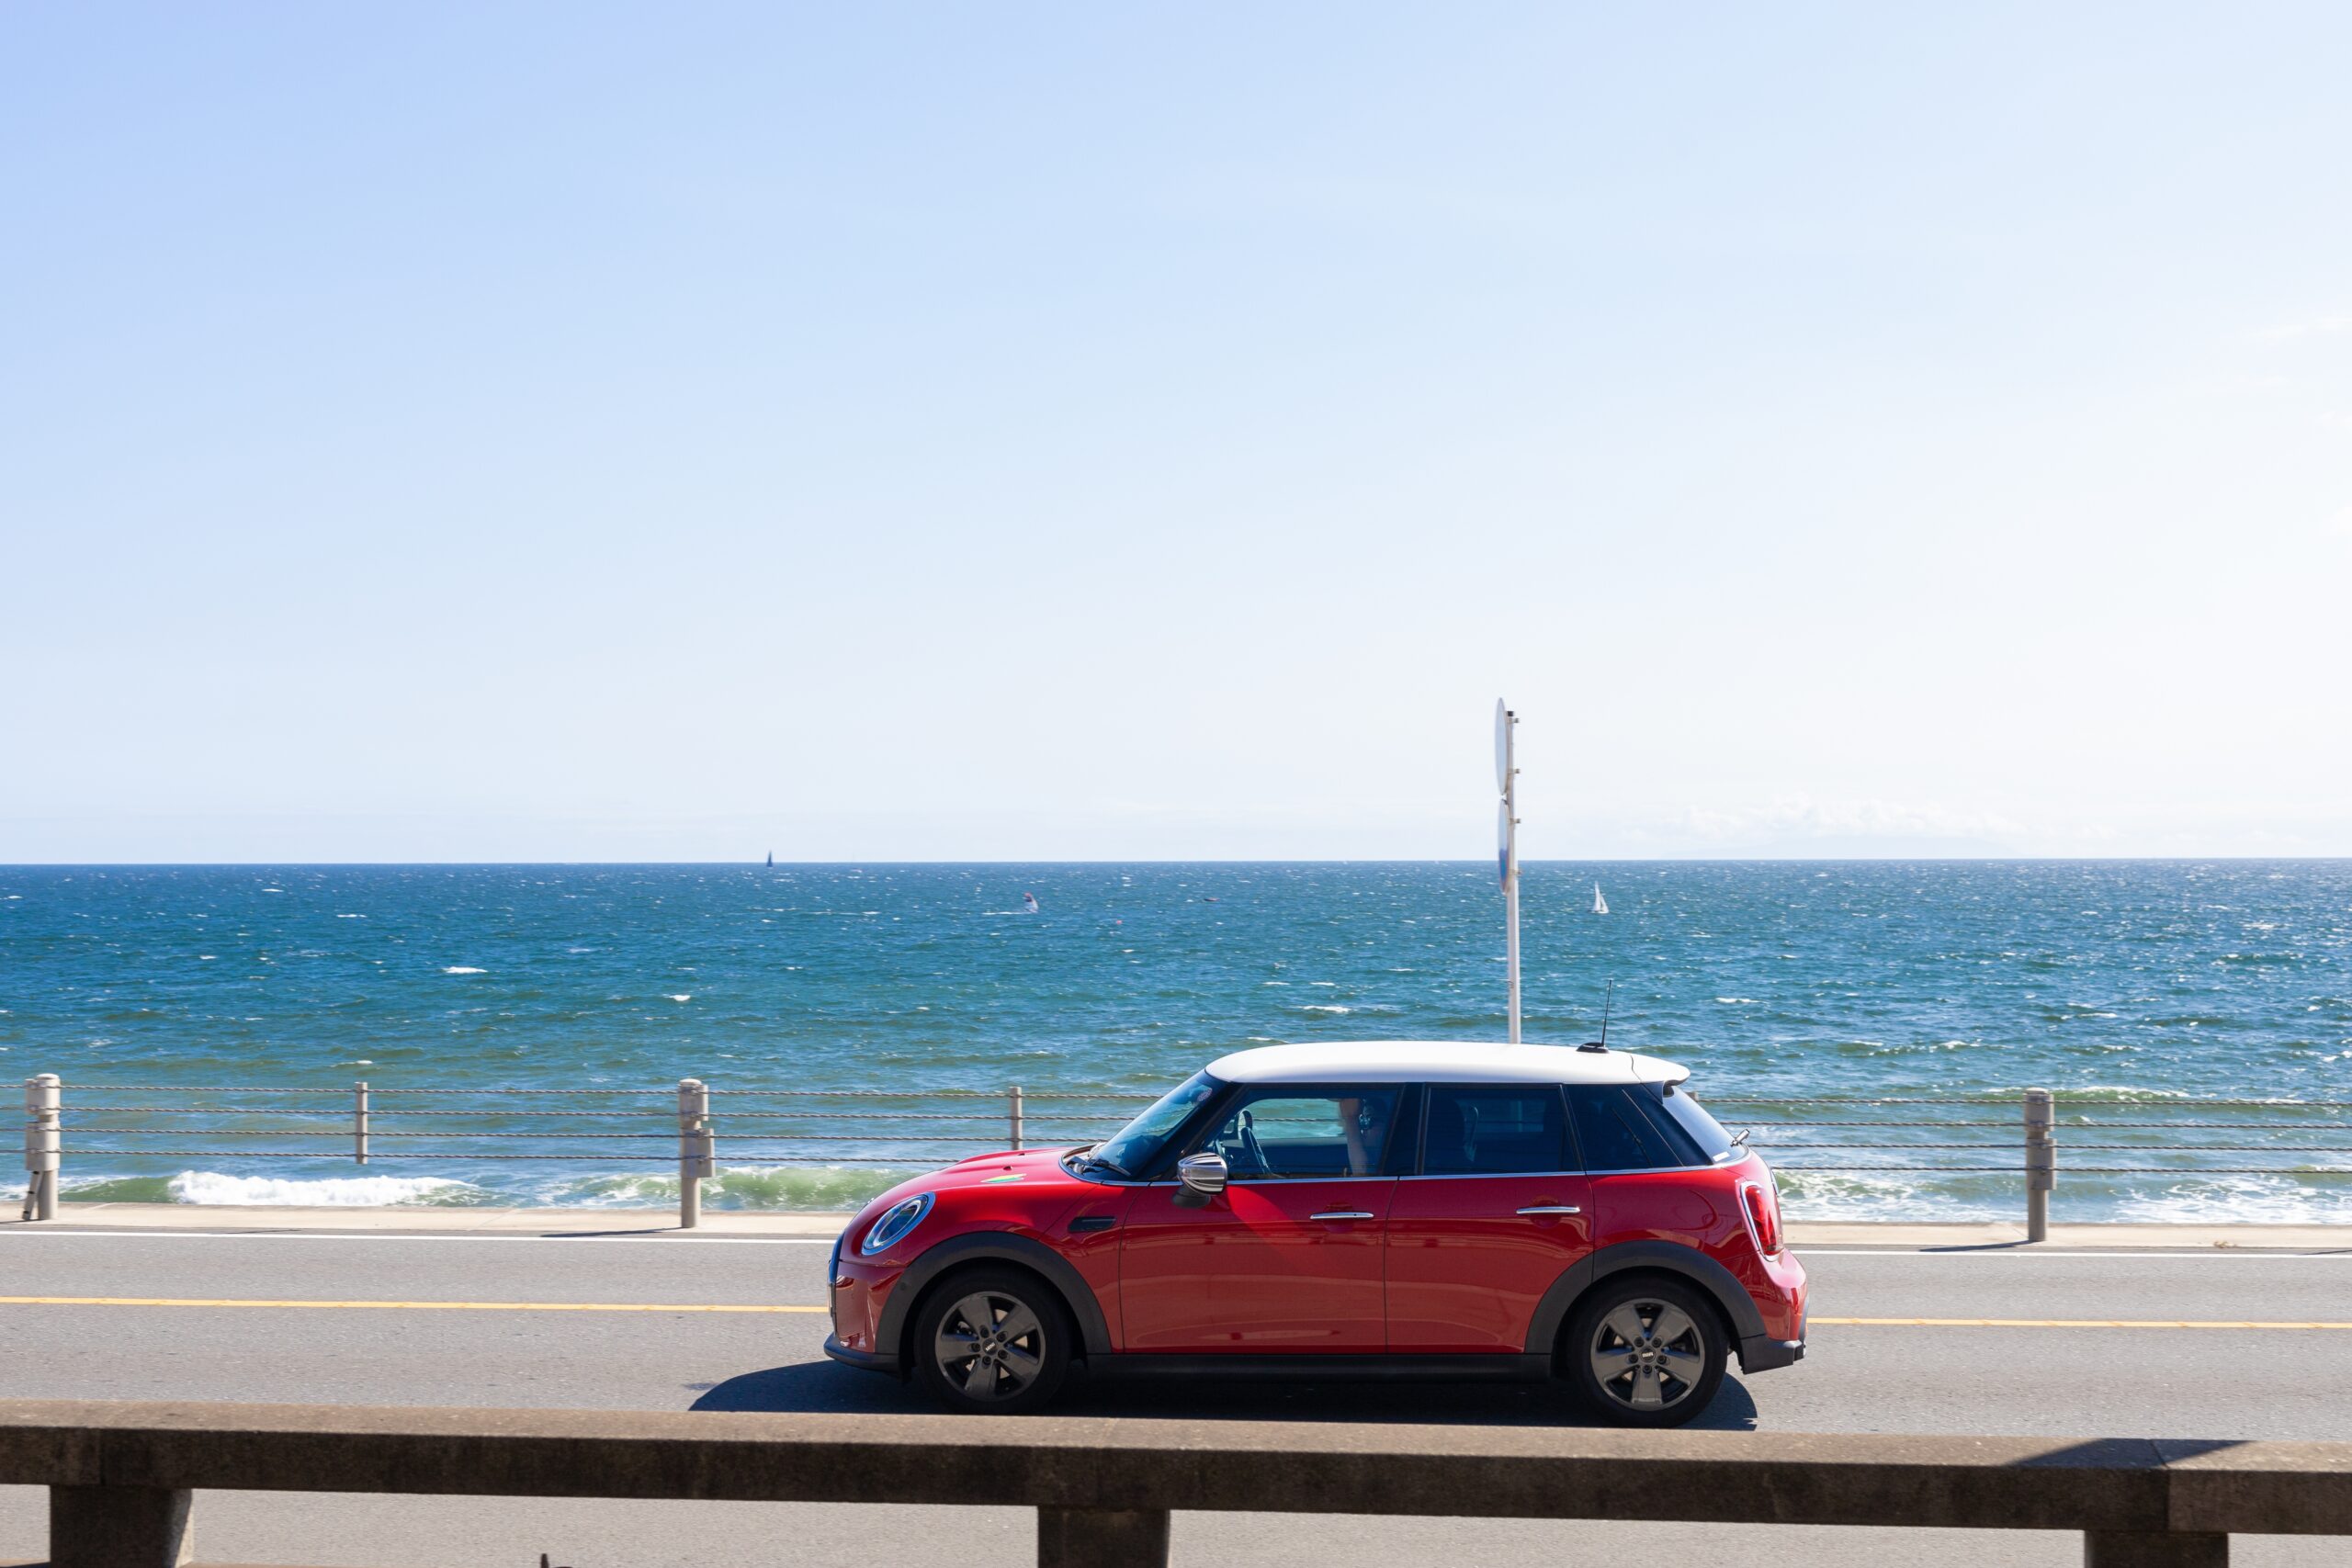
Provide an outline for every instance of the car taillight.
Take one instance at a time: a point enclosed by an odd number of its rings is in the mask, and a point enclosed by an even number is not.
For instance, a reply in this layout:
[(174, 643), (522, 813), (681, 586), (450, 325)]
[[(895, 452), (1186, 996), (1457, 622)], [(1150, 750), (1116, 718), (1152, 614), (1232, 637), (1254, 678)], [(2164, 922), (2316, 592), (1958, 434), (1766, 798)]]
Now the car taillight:
[(1760, 1251), (1766, 1257), (1777, 1256), (1781, 1250), (1781, 1227), (1776, 1195), (1762, 1185), (1745, 1181), (1740, 1187), (1740, 1192), (1751, 1230)]

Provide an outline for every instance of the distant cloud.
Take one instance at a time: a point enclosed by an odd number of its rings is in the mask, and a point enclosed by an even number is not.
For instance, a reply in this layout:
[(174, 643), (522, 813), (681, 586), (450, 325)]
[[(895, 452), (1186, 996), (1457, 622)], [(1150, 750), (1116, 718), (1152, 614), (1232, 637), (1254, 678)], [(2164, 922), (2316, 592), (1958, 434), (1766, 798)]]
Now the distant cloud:
[(2026, 837), (2029, 829), (2010, 819), (1989, 813), (1958, 811), (1930, 804), (1911, 804), (1874, 799), (1823, 800), (1797, 795), (1756, 807), (1726, 808), (1692, 807), (1669, 819), (1633, 829), (1636, 837), (1726, 847), (1761, 845), (1786, 846), (1814, 843), (1847, 847), (1883, 843), (1914, 852), (1931, 844), (1978, 852)]
[(2265, 330), (2256, 334), (2259, 340), (2267, 342), (2284, 342), (2313, 337), (2352, 333), (2352, 315), (2332, 315), (2281, 325)]
[(1780, 833), (1809, 833), (1829, 836), (1875, 835), (1976, 837), (1995, 836), (2019, 831), (2018, 825), (2005, 818), (1979, 813), (1958, 812), (1938, 806), (1907, 804), (1874, 799), (1826, 801), (1793, 795), (1764, 807), (1727, 812), (1694, 808), (1688, 814), (1691, 829), (1718, 837), (1766, 829)]

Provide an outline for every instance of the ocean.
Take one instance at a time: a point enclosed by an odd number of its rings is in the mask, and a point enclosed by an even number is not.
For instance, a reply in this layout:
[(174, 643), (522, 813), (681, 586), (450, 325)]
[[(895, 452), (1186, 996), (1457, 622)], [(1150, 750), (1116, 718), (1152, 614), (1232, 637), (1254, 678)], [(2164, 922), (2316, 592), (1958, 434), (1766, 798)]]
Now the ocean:
[[(1145, 1099), (1219, 1053), (1268, 1041), (1503, 1037), (1503, 905), (1490, 864), (1327, 863), (0, 868), (0, 1074), (62, 1074), (71, 1107), (107, 1085), (479, 1089), (663, 1089), (689, 1075), (728, 1090), (1060, 1090)], [(2015, 1152), (1962, 1153), (2015, 1123), (2014, 1096), (2040, 1084), (2061, 1100), (2060, 1219), (2352, 1219), (2352, 1110), (2284, 1110), (2278, 1102), (2352, 1102), (2352, 861), (1536, 863), (1522, 870), (1525, 1038), (1569, 1044), (1596, 1037), (1612, 981), (1609, 1043), (1683, 1062), (1726, 1122), (1924, 1120), (1977, 1131), (1905, 1130), (1917, 1169), (1838, 1150), (1882, 1134), (1778, 1128), (1762, 1134), (1795, 1216), (1970, 1219), (2017, 1215), (2018, 1183)], [(192, 1201), (665, 1202), (674, 1174), (585, 1159), (369, 1165), (290, 1156), (213, 1162), (92, 1151), (69, 1114), (65, 1196)], [(716, 1205), (842, 1208), (899, 1174), (801, 1157), (729, 1158), (724, 1114)], [(2269, 1103), (2199, 1115), (2248, 1129), (2177, 1132), (2163, 1104), (2204, 1096)], [(1826, 1112), (1814, 1102), (1973, 1096), (1991, 1104)], [(2064, 1175), (2154, 1162), (2163, 1174)], [(2125, 1153), (2069, 1152), (2104, 1135)]]

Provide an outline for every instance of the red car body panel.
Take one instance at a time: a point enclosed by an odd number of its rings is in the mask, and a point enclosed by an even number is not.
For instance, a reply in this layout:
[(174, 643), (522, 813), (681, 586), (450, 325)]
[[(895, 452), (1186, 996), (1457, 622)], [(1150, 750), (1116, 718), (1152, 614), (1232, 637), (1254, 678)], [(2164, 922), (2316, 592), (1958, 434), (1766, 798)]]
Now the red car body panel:
[[(1567, 1268), (1591, 1253), (1589, 1179), (1581, 1175), (1553, 1174), (1482, 1177), (1426, 1177), (1398, 1181), (1387, 1235), (1387, 1348), (1399, 1353), (1522, 1353), (1538, 1303)], [(1577, 1208), (1574, 1214), (1521, 1216), (1520, 1208)]]
[[(1140, 1353), (1376, 1353), (1385, 1349), (1383, 1228), (1396, 1180), (1373, 1178), (1238, 1184), (1228, 1188), (1222, 1201), (1181, 1208), (1174, 1185), (1140, 1188), (1120, 1231), (1120, 1349)], [(1312, 1215), (1363, 1213), (1363, 1220), (1315, 1220)]]

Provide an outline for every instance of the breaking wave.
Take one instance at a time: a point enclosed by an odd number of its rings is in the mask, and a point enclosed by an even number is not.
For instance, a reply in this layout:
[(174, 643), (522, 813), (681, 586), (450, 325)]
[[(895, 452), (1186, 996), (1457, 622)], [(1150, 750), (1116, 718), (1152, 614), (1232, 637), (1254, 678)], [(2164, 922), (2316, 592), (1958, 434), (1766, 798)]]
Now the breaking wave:
[(63, 1182), (61, 1196), (76, 1202), (156, 1202), (197, 1205), (330, 1207), (478, 1206), (496, 1201), (490, 1193), (465, 1181), (447, 1178), (376, 1176), (310, 1179), (188, 1170), (169, 1176), (101, 1177)]

